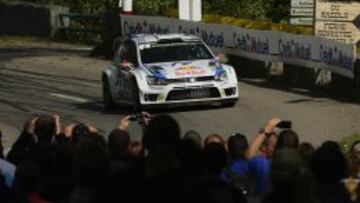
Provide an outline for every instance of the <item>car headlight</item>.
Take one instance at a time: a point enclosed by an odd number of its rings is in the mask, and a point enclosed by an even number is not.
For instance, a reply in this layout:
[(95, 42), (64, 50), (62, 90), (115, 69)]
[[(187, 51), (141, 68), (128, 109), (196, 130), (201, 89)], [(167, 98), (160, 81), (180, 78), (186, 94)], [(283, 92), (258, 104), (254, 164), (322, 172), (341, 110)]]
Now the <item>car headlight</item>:
[(214, 77), (216, 81), (224, 81), (228, 80), (228, 76), (226, 71), (221, 67), (217, 67), (216, 69), (215, 76), (216, 77)]
[(147, 76), (147, 81), (148, 85), (154, 86), (159, 85), (167, 85), (166, 80), (167, 79), (158, 78), (151, 76)]

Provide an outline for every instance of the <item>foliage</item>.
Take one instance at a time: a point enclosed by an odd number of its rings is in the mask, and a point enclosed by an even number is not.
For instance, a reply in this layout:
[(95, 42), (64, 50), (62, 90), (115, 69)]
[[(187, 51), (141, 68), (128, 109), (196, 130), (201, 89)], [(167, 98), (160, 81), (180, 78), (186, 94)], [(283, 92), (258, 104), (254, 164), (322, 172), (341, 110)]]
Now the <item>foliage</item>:
[(103, 13), (107, 11), (112, 11), (116, 10), (117, 6), (117, 1), (115, 0), (21, 0), (24, 1), (38, 4), (49, 5), (58, 5), (65, 6), (70, 8), (70, 12), (82, 13), (91, 14), (96, 14)]
[(228, 16), (244, 18), (260, 20), (266, 20), (268, 19), (266, 15), (267, 11), (269, 8), (269, 0), (203, 0), (203, 9), (205, 14)]
[[(284, 12), (272, 12), (280, 8), (285, 11), (287, 8), (287, 13), (289, 9), (290, 0), (202, 0), (204, 14), (211, 14), (244, 18), (259, 20), (272, 20), (272, 15), (276, 15), (284, 17)], [(52, 4), (61, 5), (69, 7), (71, 12), (94, 14), (102, 13), (106, 11), (116, 11), (118, 0), (23, 0), (29, 2), (43, 4)], [(169, 8), (178, 8), (178, 0), (133, 0), (135, 14), (148, 15), (163, 15)], [(271, 6), (276, 6), (275, 8), (271, 8)]]
[(133, 1), (134, 5), (134, 11), (136, 11), (136, 14), (147, 15), (164, 15), (164, 11), (165, 13), (168, 9), (177, 7), (177, 0), (135, 0)]
[(269, 19), (276, 23), (283, 22), (289, 22), (290, 14), (290, 0), (270, 0), (269, 3), (270, 4), (266, 12), (267, 12), (266, 14)]
[(343, 152), (345, 153), (349, 152), (350, 149), (352, 145), (355, 141), (360, 140), (360, 134), (355, 134), (350, 136), (344, 137), (341, 141), (340, 139), (339, 143)]

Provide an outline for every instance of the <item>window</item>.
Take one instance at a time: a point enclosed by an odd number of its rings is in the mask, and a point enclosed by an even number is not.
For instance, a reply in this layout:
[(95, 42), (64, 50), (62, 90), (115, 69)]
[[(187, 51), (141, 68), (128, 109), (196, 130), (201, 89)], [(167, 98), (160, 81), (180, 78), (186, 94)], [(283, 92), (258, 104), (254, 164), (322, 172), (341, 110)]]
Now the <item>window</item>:
[(125, 51), (122, 58), (121, 58), (123, 62), (125, 60), (130, 62), (135, 66), (139, 65), (138, 64), (137, 55), (137, 51), (135, 43), (132, 41), (127, 41), (125, 44)]
[(165, 62), (178, 61), (197, 60), (208, 59), (212, 59), (213, 57), (207, 48), (201, 43), (170, 43), (166, 44), (154, 44), (149, 47), (144, 49), (140, 51), (142, 63), (152, 63)]

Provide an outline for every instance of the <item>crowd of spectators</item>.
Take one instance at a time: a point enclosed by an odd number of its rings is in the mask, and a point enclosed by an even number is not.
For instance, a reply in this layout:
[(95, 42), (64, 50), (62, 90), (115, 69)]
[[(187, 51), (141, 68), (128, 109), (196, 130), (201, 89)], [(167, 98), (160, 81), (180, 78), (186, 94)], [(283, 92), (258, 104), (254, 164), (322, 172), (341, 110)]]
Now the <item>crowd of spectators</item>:
[(344, 154), (336, 142), (327, 141), (316, 148), (310, 143), (302, 142), (296, 132), (290, 129), (278, 129), (279, 119), (270, 119), (250, 142), (245, 135), (237, 133), (230, 135), (226, 141), (223, 136), (214, 134), (202, 137), (197, 131), (188, 131), (182, 135), (179, 125), (175, 119), (168, 115), (152, 116), (144, 112), (140, 118), (144, 128), (141, 141), (133, 140), (128, 131), (129, 122), (133, 122), (131, 116), (122, 116), (117, 127), (108, 135), (101, 135), (96, 128), (82, 123), (63, 126), (58, 115), (51, 116), (45, 115), (30, 119), (24, 126), (23, 131), (7, 153), (3, 155), (3, 149), (0, 144), (0, 202), (25, 202), (36, 203), (59, 202), (79, 203), (102, 202), (215, 202), (228, 203), (232, 202), (243, 203), (336, 203), (359, 202), (360, 158), (360, 140), (354, 143), (349, 153)]

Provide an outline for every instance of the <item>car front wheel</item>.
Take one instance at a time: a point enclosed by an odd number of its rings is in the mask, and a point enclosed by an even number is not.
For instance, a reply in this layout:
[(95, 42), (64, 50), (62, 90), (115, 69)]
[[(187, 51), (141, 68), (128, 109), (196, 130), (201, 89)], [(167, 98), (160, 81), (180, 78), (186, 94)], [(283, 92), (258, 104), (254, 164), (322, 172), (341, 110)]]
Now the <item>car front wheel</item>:
[(141, 107), (139, 95), (139, 89), (137, 83), (135, 79), (133, 79), (132, 82), (132, 93), (133, 107), (133, 111), (136, 112), (141, 112)]
[(110, 88), (109, 83), (107, 79), (104, 79), (103, 82), (102, 86), (103, 88), (103, 104), (105, 109), (108, 110), (112, 108), (113, 106), (113, 102)]

